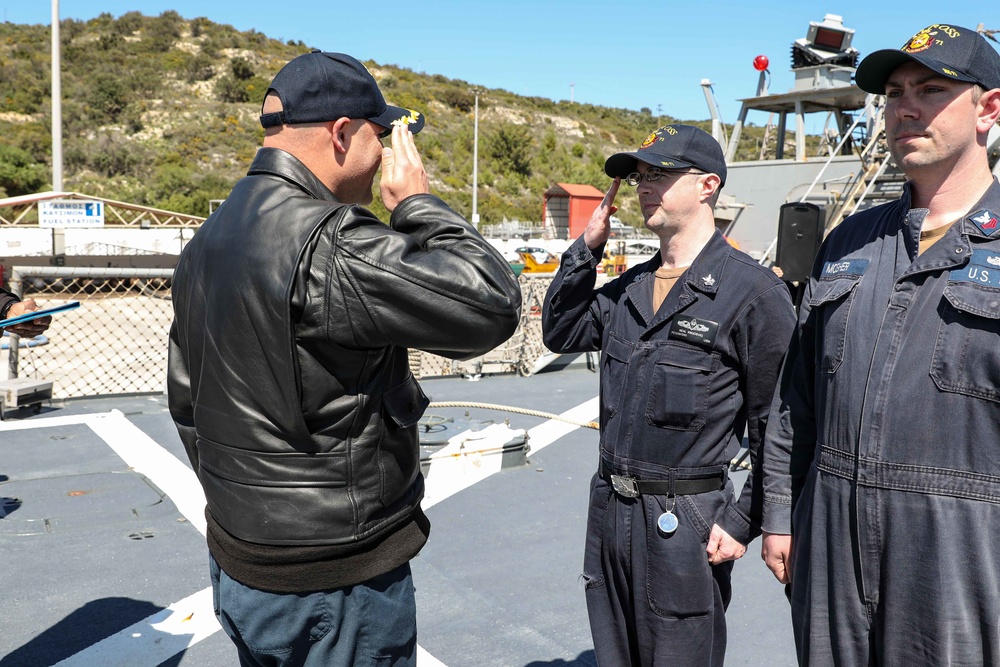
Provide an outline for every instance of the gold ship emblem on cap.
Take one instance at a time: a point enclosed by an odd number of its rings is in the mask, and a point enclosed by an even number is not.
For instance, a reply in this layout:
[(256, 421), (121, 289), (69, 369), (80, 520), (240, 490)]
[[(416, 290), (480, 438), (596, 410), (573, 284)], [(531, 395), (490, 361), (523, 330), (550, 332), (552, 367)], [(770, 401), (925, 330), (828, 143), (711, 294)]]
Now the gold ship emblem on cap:
[(403, 126), (412, 124), (417, 123), (420, 113), (413, 110), (407, 109), (409, 115), (400, 118), (393, 121), (392, 122), (393, 125), (399, 125)]

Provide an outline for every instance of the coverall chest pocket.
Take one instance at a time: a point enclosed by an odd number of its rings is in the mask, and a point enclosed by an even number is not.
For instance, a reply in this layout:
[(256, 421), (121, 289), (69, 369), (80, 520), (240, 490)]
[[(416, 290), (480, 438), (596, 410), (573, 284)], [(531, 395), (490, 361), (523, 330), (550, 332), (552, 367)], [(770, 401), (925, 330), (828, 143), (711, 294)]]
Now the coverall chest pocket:
[(809, 301), (810, 308), (814, 311), (817, 319), (817, 328), (822, 338), (818, 347), (822, 350), (822, 356), (819, 360), (819, 370), (823, 373), (836, 373), (843, 360), (844, 356), (847, 325), (854, 298), (854, 291), (858, 283), (859, 277), (845, 277), (832, 280), (822, 280), (818, 282)]
[(951, 283), (946, 286), (940, 309), (941, 319), (931, 367), (931, 376), (941, 390), (1000, 402), (1000, 290), (963, 283)]
[(600, 386), (600, 392), (602, 404), (602, 411), (607, 418), (613, 417), (619, 410), (622, 395), (625, 389), (629, 361), (634, 349), (633, 344), (611, 333), (608, 337), (604, 352), (604, 364)]
[(654, 361), (646, 414), (647, 421), (654, 426), (670, 429), (692, 431), (699, 430), (705, 425), (710, 378), (718, 362), (718, 355), (704, 349), (673, 344), (666, 344), (657, 351)]

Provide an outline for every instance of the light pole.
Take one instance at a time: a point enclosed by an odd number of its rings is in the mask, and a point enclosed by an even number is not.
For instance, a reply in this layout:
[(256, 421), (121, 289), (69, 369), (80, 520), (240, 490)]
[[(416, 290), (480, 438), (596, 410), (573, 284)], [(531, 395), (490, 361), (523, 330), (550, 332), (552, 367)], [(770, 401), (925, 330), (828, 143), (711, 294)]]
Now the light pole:
[(57, 192), (63, 192), (62, 140), (61, 85), (60, 37), (59, 0), (52, 0), (51, 57), (51, 93), (52, 115), (52, 164), (53, 190)]
[(472, 211), (471, 222), (474, 226), (478, 227), (480, 219), (478, 212), (478, 198), (477, 194), (478, 184), (478, 90), (474, 90), (475, 98), (474, 126), (473, 167), (473, 172), (472, 177), (473, 181), (472, 188)]
[[(61, 99), (60, 21), (59, 0), (52, 0), (51, 55), (51, 94), (52, 116), (51, 122), (52, 150), (52, 186), (54, 192), (63, 192), (62, 122)], [(53, 262), (58, 257), (65, 254), (65, 230), (54, 226), (52, 230), (52, 246)]]

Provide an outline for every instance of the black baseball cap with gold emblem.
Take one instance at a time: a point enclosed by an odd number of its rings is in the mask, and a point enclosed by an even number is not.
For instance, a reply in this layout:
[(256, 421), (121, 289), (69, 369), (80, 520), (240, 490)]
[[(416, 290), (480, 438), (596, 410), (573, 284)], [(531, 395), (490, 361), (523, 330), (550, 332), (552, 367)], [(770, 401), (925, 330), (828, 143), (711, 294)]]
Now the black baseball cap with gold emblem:
[(1000, 87), (1000, 54), (975, 30), (947, 24), (934, 24), (916, 33), (900, 50), (890, 49), (875, 51), (864, 58), (856, 70), (855, 79), (858, 86), (869, 93), (885, 94), (885, 83), (895, 69), (906, 62), (915, 61), (942, 76), (960, 81), (978, 84), (988, 90)]
[(386, 134), (395, 124), (405, 124), (414, 135), (424, 127), (424, 117), (421, 113), (387, 104), (373, 76), (361, 62), (347, 54), (313, 51), (290, 60), (275, 76), (267, 91), (277, 93), (282, 103), (282, 111), (260, 115), (261, 125), (265, 128), (288, 124), (334, 121), (341, 117), (368, 120), (384, 128)]
[(665, 170), (678, 170), (692, 168), (708, 173), (713, 173), (719, 176), (722, 186), (726, 181), (727, 171), (724, 154), (719, 143), (709, 134), (697, 127), (680, 124), (672, 124), (660, 128), (651, 133), (642, 143), (637, 151), (617, 153), (609, 157), (605, 164), (605, 172), (608, 176), (624, 178), (636, 170), (638, 160)]

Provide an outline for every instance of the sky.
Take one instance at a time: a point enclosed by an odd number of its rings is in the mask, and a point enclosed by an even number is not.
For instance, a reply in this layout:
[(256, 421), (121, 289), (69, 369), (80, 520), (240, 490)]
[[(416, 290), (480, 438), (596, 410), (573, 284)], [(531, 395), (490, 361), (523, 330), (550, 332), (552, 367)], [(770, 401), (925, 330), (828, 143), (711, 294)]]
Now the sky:
[[(464, 81), (487, 88), (501, 88), (517, 94), (638, 110), (643, 108), (682, 120), (704, 120), (711, 117), (700, 82), (711, 80), (723, 122), (734, 123), (740, 109), (738, 99), (755, 95), (759, 75), (751, 66), (757, 54), (770, 59), (770, 92), (788, 92), (795, 81), (789, 69), (791, 42), (805, 36), (810, 21), (822, 21), (826, 12), (842, 16), (845, 27), (857, 30), (852, 45), (864, 55), (880, 48), (898, 48), (922, 27), (938, 23), (1000, 30), (1000, 17), (984, 3), (957, 3), (947, 6), (928, 0), (887, 3), (859, 0), (753, 2), (730, 0), (715, 2), (660, 0), (601, 2), (594, 0), (510, 0), (505, 2), (476, 0), (414, 0), (392, 4), (304, 0), (286, 3), (261, 0), (59, 0), (60, 17), (87, 20), (107, 11), (116, 17), (135, 9), (151, 17), (172, 9), (188, 20), (200, 16), (244, 30), (252, 29), (283, 41), (300, 40), (309, 46)], [(0, 0), (3, 21), (27, 24), (51, 24), (52, 0)], [(748, 121), (762, 126), (768, 119), (750, 117)]]

